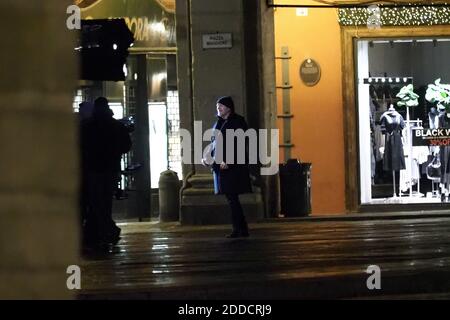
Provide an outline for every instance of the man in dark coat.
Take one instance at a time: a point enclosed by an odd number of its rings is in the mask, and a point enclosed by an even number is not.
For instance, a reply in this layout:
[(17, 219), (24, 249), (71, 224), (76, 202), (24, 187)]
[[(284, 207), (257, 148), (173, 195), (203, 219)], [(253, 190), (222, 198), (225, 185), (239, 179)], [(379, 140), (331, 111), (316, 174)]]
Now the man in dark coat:
[(81, 132), (82, 160), (82, 165), (87, 177), (88, 199), (90, 209), (90, 213), (86, 223), (85, 238), (86, 242), (100, 245), (115, 244), (120, 238), (120, 230), (112, 219), (112, 204), (113, 192), (118, 182), (117, 178), (120, 171), (121, 156), (130, 150), (131, 146), (131, 140), (128, 131), (124, 125), (113, 118), (113, 113), (109, 107), (107, 98), (101, 97), (95, 100), (93, 113), (91, 119), (82, 125)]
[[(230, 206), (233, 231), (227, 237), (231, 238), (244, 237), (249, 237), (248, 227), (239, 198), (239, 194), (251, 193), (251, 185), (248, 164), (247, 147), (239, 148), (236, 137), (233, 145), (234, 149), (234, 159), (233, 164), (227, 162), (227, 140), (226, 130), (236, 130), (241, 129), (245, 132), (248, 128), (247, 124), (244, 118), (234, 112), (234, 102), (230, 96), (226, 96), (218, 99), (216, 104), (218, 121), (212, 127), (221, 132), (223, 152), (222, 162), (217, 157), (217, 141), (213, 141), (213, 148), (211, 154), (214, 160), (212, 164), (212, 169), (214, 177), (214, 182), (215, 194), (224, 194)], [(247, 153), (244, 155), (245, 163), (238, 163), (238, 152), (243, 150)], [(202, 162), (206, 165), (206, 159)]]

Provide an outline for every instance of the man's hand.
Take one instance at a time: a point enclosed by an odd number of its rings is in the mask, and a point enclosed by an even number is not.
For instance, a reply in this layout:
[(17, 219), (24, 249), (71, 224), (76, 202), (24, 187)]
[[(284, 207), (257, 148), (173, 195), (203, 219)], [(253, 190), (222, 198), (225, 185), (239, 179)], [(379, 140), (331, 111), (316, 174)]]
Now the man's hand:
[(224, 170), (228, 169), (228, 165), (224, 162), (223, 161), (220, 165), (220, 169), (223, 170)]

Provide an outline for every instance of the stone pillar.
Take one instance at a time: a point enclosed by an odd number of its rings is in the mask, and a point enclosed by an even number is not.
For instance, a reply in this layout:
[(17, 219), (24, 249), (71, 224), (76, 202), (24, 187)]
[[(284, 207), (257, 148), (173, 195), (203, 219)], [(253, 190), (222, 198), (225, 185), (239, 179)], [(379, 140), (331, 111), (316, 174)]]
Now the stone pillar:
[(150, 218), (151, 214), (151, 196), (150, 165), (149, 126), (148, 91), (147, 72), (147, 60), (145, 55), (139, 55), (136, 57), (137, 61), (137, 73), (141, 76), (137, 79), (136, 96), (136, 126), (134, 135), (136, 139), (134, 143), (134, 161), (142, 165), (142, 166), (136, 174), (135, 179), (136, 196), (132, 198), (134, 200), (132, 212), (138, 215), (139, 219)]
[[(277, 113), (275, 84), (275, 58), (274, 27), (274, 17), (273, 8), (269, 8), (266, 1), (243, 1), (245, 21), (244, 25), (246, 80), (247, 104), (248, 108), (247, 117), (249, 125), (253, 128), (258, 129), (273, 129), (277, 128)], [(263, 197), (265, 217), (269, 218), (278, 216), (279, 210), (279, 198), (278, 175), (260, 175), (259, 168), (255, 166), (252, 171), (257, 178), (258, 185), (261, 186), (261, 192)], [(273, 151), (269, 142), (268, 142), (267, 147), (270, 155)]]
[[(177, 48), (178, 54), (176, 55), (177, 59), (178, 90), (179, 98), (180, 122), (180, 127), (193, 132), (193, 120), (192, 97), (192, 54), (191, 50), (190, 11), (190, 1), (178, 0), (176, 2), (176, 28)], [(183, 162), (182, 165), (183, 177), (187, 177), (195, 172), (195, 166)], [(193, 149), (190, 155), (193, 156)]]
[[(268, 7), (266, 1), (255, 1), (257, 4), (256, 13), (257, 11), (257, 47), (256, 52), (258, 52), (257, 58), (260, 81), (260, 92), (259, 90), (260, 101), (259, 108), (264, 111), (260, 113), (259, 122), (262, 128), (277, 128), (277, 114), (276, 89), (275, 49), (274, 13), (274, 9)], [(277, 217), (280, 210), (279, 183), (279, 179), (278, 175), (269, 175), (261, 177), (262, 194), (264, 199), (265, 213), (267, 218)], [(274, 151), (268, 146), (270, 153)]]
[(66, 28), (67, 8), (73, 1), (63, 0), (31, 1), (27, 0), (2, 0), (0, 4), (0, 16), (3, 26), (0, 30), (1, 47), (0, 54), (0, 137), (0, 167), (2, 171), (0, 175), (0, 293), (0, 299), (63, 299), (73, 297), (73, 293), (66, 288), (67, 267), (78, 263), (78, 220), (77, 199), (78, 177), (78, 157), (76, 123), (72, 110), (72, 98), (75, 81), (77, 77), (73, 52), (76, 33)]
[[(250, 33), (246, 32), (246, 27), (252, 23), (247, 21), (245, 2), (241, 0), (219, 1), (202, 0), (188, 1), (179, 0), (176, 3), (177, 17), (178, 75), (179, 79), (180, 111), (181, 127), (189, 130), (194, 138), (193, 121), (200, 121), (202, 125), (202, 133), (211, 127), (215, 120), (215, 104), (217, 97), (224, 95), (231, 95), (234, 99), (237, 112), (245, 117), (253, 128), (258, 129), (259, 123), (259, 113), (264, 112), (252, 103), (256, 100), (247, 98), (261, 87), (248, 80), (259, 82), (247, 76), (256, 69), (247, 70), (247, 62), (252, 59), (257, 59), (256, 45), (252, 47), (246, 44), (246, 38)], [(182, 224), (199, 224), (230, 223), (229, 209), (224, 197), (214, 195), (211, 171), (199, 164), (183, 166), (184, 185), (181, 191), (181, 206), (180, 219)], [(264, 217), (264, 210), (260, 188), (255, 186), (253, 194), (243, 195), (241, 201), (249, 221), (254, 221)], [(202, 35), (213, 33), (232, 33), (233, 47), (228, 49), (204, 49), (202, 45)], [(198, 164), (202, 155), (195, 154), (192, 149), (191, 155)], [(257, 44), (253, 38), (248, 42)], [(209, 143), (204, 141), (203, 148)]]

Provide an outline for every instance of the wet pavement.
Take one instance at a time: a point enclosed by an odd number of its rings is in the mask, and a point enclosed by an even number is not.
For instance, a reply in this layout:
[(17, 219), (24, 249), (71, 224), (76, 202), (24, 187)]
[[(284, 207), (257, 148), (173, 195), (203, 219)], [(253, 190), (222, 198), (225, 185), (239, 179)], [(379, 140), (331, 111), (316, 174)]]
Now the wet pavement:
[[(85, 252), (82, 263), (82, 288), (79, 299), (318, 299), (450, 299), (450, 217), (413, 217), (408, 219), (384, 219), (380, 220), (340, 221), (331, 220), (261, 223), (251, 225), (251, 237), (243, 239), (227, 239), (223, 236), (229, 232), (229, 226), (184, 227), (177, 224), (133, 223), (122, 225), (123, 235), (119, 244), (108, 252), (101, 253)], [(367, 289), (368, 278), (375, 275), (366, 271), (371, 264), (380, 267), (380, 289)], [(371, 277), (370, 283), (376, 283)]]

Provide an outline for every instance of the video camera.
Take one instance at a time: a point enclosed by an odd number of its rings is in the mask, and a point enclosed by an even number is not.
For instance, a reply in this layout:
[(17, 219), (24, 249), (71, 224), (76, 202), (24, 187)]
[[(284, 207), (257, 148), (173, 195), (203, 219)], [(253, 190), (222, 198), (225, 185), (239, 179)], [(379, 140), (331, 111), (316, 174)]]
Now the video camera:
[(133, 116), (129, 116), (118, 120), (120, 122), (127, 128), (128, 132), (134, 132), (135, 128), (135, 120)]

